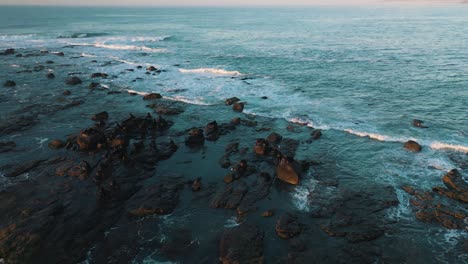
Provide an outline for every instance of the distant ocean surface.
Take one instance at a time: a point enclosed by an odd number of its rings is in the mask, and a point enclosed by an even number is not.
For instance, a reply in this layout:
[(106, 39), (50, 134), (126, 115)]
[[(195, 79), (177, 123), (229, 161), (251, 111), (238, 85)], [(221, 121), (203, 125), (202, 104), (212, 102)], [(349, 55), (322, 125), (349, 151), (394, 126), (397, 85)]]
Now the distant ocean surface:
[[(338, 133), (332, 140), (346, 143), (349, 137), (360, 139), (352, 142), (346, 152), (335, 153), (336, 166), (380, 183), (390, 184), (397, 188), (401, 205), (394, 216), (414, 219), (399, 185), (408, 182), (429, 190), (436, 185), (441, 185), (441, 175), (457, 167), (463, 175), (468, 176), (468, 5), (448, 5), (433, 7), (388, 6), (382, 7), (231, 8), (70, 8), (48, 7), (0, 7), (0, 48), (57, 50), (80, 56), (120, 62), (104, 66), (85, 62), (82, 66), (93, 71), (116, 74), (139, 65), (153, 65), (166, 72), (153, 78), (133, 82), (135, 75), (127, 74), (106, 81), (113, 85), (119, 85), (140, 92), (159, 92), (176, 100), (203, 105), (223, 104), (225, 98), (236, 96), (247, 102), (245, 113), (282, 119)], [(294, 195), (298, 209), (306, 208), (304, 204), (311, 186), (299, 187)], [(412, 139), (424, 146), (422, 153), (412, 154), (403, 149), (402, 143)], [(412, 126), (412, 119), (421, 119), (428, 128), (423, 129)], [(447, 238), (448, 244), (455, 231), (438, 237)], [(360, 153), (376, 153), (369, 156)]]

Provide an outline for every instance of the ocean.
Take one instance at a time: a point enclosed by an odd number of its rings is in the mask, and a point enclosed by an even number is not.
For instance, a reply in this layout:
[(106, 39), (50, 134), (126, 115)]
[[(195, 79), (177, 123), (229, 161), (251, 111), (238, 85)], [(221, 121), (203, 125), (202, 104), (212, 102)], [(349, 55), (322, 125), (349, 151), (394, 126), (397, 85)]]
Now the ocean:
[[(104, 85), (142, 93), (159, 92), (169, 99), (203, 107), (224, 105), (225, 98), (236, 96), (247, 102), (244, 113), (263, 118), (278, 120), (272, 126), (285, 127), (285, 122), (321, 129), (327, 142), (299, 148), (297, 156), (318, 158), (324, 165), (318, 172), (340, 179), (340, 183), (348, 186), (389, 185), (395, 188), (400, 204), (387, 212), (387, 216), (415, 236), (402, 236), (406, 239), (415, 239), (428, 250), (423, 252), (436, 262), (466, 261), (466, 255), (447, 255), (467, 236), (466, 230), (452, 231), (418, 222), (411, 210), (408, 195), (399, 187), (409, 184), (427, 190), (442, 184), (441, 177), (450, 170), (457, 169), (464, 175), (468, 174), (468, 5), (452, 4), (443, 6), (318, 7), (232, 8), (192, 8), (42, 7), (0, 7), (0, 49), (62, 51), (79, 59), (73, 60), (74, 67), (89, 72), (105, 72), (119, 77), (102, 80)], [(49, 84), (31, 81), (28, 75), (13, 76), (23, 89), (14, 96), (19, 100), (0, 100), (0, 111), (12, 114), (23, 97), (31, 98), (36, 94), (47, 94), (47, 89), (60, 89), (64, 82)], [(42, 146), (50, 138), (48, 126), (17, 135), (0, 135), (0, 139), (8, 140), (20, 138), (25, 151), (15, 157), (22, 161), (33, 154), (44, 155), (50, 151)], [(310, 196), (317, 187), (314, 178), (306, 179), (289, 194), (289, 204), (297, 210), (308, 213)], [(11, 74), (24, 68), (25, 62), (0, 59), (0, 81), (14, 78)], [(139, 79), (136, 72), (121, 73), (138, 65), (153, 65), (163, 72), (150, 78)], [(402, 147), (407, 140), (414, 140), (422, 145), (421, 153), (412, 153)], [(427, 128), (413, 127), (413, 119), (423, 120)], [(13, 156), (0, 156), (0, 165), (8, 163)], [(223, 119), (223, 112), (213, 113), (211, 119)], [(305, 139), (309, 132), (300, 132), (297, 137)], [(34, 58), (24, 58), (30, 64), (39, 61)], [(146, 255), (139, 257), (141, 262), (150, 261)], [(70, 132), (80, 126), (61, 128)], [(8, 185), (10, 180), (4, 179), (0, 183)], [(132, 109), (131, 103), (124, 106)]]

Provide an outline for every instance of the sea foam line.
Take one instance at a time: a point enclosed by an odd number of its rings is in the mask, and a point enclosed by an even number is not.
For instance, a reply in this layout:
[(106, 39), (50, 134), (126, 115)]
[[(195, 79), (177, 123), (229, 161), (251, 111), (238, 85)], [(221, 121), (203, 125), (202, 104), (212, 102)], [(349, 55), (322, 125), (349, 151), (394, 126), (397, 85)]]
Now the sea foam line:
[(178, 70), (182, 73), (186, 73), (205, 74), (209, 74), (223, 76), (238, 76), (242, 75), (240, 72), (236, 71), (230, 71), (222, 69), (212, 68), (200, 68), (198, 69), (180, 69)]
[(152, 48), (145, 46), (128, 45), (120, 44), (106, 44), (102, 42), (99, 42), (95, 43), (67, 43), (68, 45), (79, 46), (91, 46), (95, 47), (100, 48), (115, 50), (134, 50), (139, 51), (156, 52), (165, 53), (163, 52), (168, 52), (168, 50), (164, 48)]

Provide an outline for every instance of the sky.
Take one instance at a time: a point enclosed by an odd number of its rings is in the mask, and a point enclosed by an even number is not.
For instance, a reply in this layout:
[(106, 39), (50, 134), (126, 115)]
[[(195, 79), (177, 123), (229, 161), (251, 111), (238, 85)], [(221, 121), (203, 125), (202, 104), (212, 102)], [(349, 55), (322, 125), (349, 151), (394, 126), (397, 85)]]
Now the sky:
[(0, 0), (0, 5), (65, 5), (69, 6), (80, 5), (101, 5), (105, 6), (110, 5), (147, 6), (222, 6), (251, 5), (363, 5), (389, 3), (415, 3), (419, 4), (436, 3), (459, 2), (468, 1), (468, 0)]

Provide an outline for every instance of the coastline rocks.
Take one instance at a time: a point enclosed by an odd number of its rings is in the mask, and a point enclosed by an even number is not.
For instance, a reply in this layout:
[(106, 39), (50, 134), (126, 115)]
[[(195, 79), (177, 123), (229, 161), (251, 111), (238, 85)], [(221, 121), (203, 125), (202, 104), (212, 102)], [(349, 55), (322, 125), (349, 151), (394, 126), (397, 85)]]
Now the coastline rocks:
[(415, 118), (412, 122), (413, 126), (421, 128), (428, 128), (427, 126), (423, 125), (424, 121), (416, 119)]
[(238, 125), (241, 124), (241, 120), (238, 116), (237, 118), (233, 118), (230, 123), (234, 125)]
[(216, 121), (211, 121), (213, 122), (208, 123), (205, 128), (205, 136), (206, 140), (213, 141), (217, 140), (219, 137), (220, 132), (219, 129), (218, 125)]
[(231, 97), (233, 98), (229, 98), (225, 100), (225, 104), (229, 106), (234, 104), (235, 103), (239, 102), (240, 100), (240, 99), (236, 97)]
[(301, 169), (302, 171), (300, 164), (299, 164), (292, 159), (285, 156), (281, 156), (279, 163), (276, 170), (278, 178), (283, 181), (290, 184), (296, 185), (299, 183), (300, 179)]
[(243, 112), (244, 108), (244, 103), (242, 102), (237, 102), (233, 104), (233, 110), (236, 112)]
[(405, 148), (411, 151), (416, 152), (420, 152), (422, 149), (421, 145), (418, 143), (412, 140), (407, 141), (404, 145), (404, 149)]
[(3, 153), (11, 151), (16, 147), (16, 143), (12, 141), (7, 141), (9, 142), (0, 142), (0, 153)]
[(56, 76), (52, 73), (49, 73), (45, 76), (49, 79), (54, 79), (55, 77)]
[(146, 68), (146, 70), (151, 72), (152, 71), (157, 71), (157, 67), (156, 69), (154, 66), (150, 66)]
[(5, 177), (16, 177), (28, 172), (33, 169), (40, 165), (43, 161), (44, 160), (30, 160), (32, 161), (22, 162), (21, 164), (14, 166), (8, 170), (5, 171)]
[(267, 141), (273, 144), (279, 144), (281, 142), (282, 138), (282, 136), (277, 133), (274, 132), (270, 134), (266, 139), (266, 141)]
[(161, 94), (157, 93), (152, 93), (148, 94), (144, 96), (143, 95), (143, 100), (149, 100), (160, 99), (162, 98)]
[(81, 150), (96, 150), (100, 145), (105, 143), (105, 139), (103, 135), (97, 130), (93, 128), (89, 128), (80, 132), (79, 136), (77, 137), (76, 142)]
[(316, 129), (311, 132), (312, 139), (316, 140), (320, 138), (322, 135), (322, 131), (320, 129)]
[(65, 83), (68, 85), (77, 85), (82, 83), (81, 79), (77, 77), (71, 77), (67, 79), (66, 79)]
[(242, 181), (236, 181), (226, 185), (216, 193), (212, 200), (211, 199), (210, 207), (215, 208), (236, 209), (241, 202), (244, 196), (248, 192), (248, 187), (246, 183)]
[(160, 102), (162, 103), (153, 104), (146, 106), (152, 109), (157, 113), (163, 115), (178, 115), (184, 112), (184, 110), (180, 105), (180, 104), (173, 102)]
[(108, 76), (108, 74), (104, 73), (93, 73), (91, 76), (91, 78), (107, 78)]
[(108, 119), (109, 117), (108, 113), (105, 111), (98, 113), (92, 116), (91, 119), (94, 121), (103, 121)]
[(468, 203), (468, 183), (466, 183), (459, 171), (455, 169), (453, 169), (442, 178), (442, 180), (447, 189), (442, 187), (434, 187), (433, 190), (441, 195), (448, 197), (448, 198), (460, 201), (464, 203)]
[(265, 139), (261, 138), (259, 139), (257, 139), (254, 147), (254, 151), (257, 155), (264, 156), (269, 155), (272, 150), (269, 144)]
[(302, 230), (301, 224), (298, 222), (297, 217), (289, 213), (288, 213), (281, 215), (279, 219), (277, 220), (275, 229), (276, 233), (280, 238), (285, 239), (289, 239), (294, 237), (300, 234)]
[(11, 80), (7, 80), (4, 84), (4, 87), (15, 87), (16, 85), (16, 83), (15, 82)]
[(201, 182), (201, 178), (199, 178), (195, 179), (192, 183), (191, 188), (193, 192), (195, 192), (200, 191), (202, 186)]
[(52, 54), (63, 57), (65, 54), (62, 52), (53, 52)]
[(65, 145), (65, 143), (63, 141), (59, 140), (55, 139), (57, 140), (53, 140), (49, 142), (48, 147), (51, 149), (59, 149), (64, 147)]
[(198, 146), (204, 144), (205, 138), (203, 134), (203, 130), (201, 129), (194, 128), (189, 131), (189, 135), (185, 140), (185, 144), (189, 146)]
[(257, 227), (245, 225), (241, 225), (241, 226), (229, 229), (224, 232), (220, 240), (220, 258), (221, 263), (226, 264), (248, 263), (253, 264), (260, 264), (264, 263), (263, 246), (264, 232), (259, 230)]

